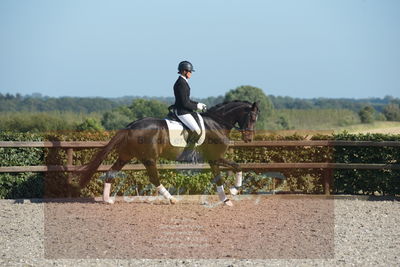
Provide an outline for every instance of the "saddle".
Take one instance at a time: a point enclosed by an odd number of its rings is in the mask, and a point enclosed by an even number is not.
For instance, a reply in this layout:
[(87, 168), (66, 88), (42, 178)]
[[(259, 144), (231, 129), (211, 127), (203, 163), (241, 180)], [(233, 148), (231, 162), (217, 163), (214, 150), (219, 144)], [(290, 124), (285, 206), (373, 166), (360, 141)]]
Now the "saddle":
[[(169, 134), (169, 138), (171, 146), (180, 147), (187, 147), (187, 139), (190, 131), (188, 127), (181, 122), (175, 113), (176, 112), (173, 105), (168, 108), (169, 112), (165, 119), (167, 126)], [(197, 146), (201, 145), (205, 139), (205, 130), (204, 121), (202, 117), (199, 113), (195, 112), (192, 114), (201, 129), (201, 134), (199, 139), (197, 140), (196, 145)]]

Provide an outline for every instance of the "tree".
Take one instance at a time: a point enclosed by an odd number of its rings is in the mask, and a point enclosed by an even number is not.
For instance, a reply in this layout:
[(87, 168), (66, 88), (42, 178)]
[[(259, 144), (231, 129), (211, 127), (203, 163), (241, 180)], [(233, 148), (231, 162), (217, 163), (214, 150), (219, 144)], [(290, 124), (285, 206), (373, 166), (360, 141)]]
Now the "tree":
[(77, 125), (77, 130), (82, 131), (100, 131), (104, 130), (104, 129), (99, 121), (93, 118), (86, 118), (83, 122)]
[(260, 113), (257, 124), (257, 129), (266, 129), (267, 121), (268, 117), (272, 114), (273, 109), (273, 105), (271, 101), (268, 97), (263, 91), (262, 89), (256, 87), (250, 86), (241, 86), (226, 93), (224, 101), (228, 101), (239, 100), (253, 102), (251, 103), (258, 101), (259, 103)]
[(383, 113), (388, 121), (400, 121), (400, 109), (399, 104), (393, 103), (386, 105), (383, 111)]
[(290, 125), (287, 117), (285, 116), (279, 116), (277, 120), (276, 121), (277, 126), (278, 124), (279, 129), (285, 130), (289, 130), (290, 129)]
[(164, 103), (157, 100), (135, 99), (129, 107), (128, 107), (131, 113), (131, 115), (134, 120), (141, 119), (146, 117), (150, 117), (161, 118), (165, 117), (168, 112), (168, 108), (167, 104)]
[(197, 101), (206, 104), (208, 108), (212, 108), (211, 107), (223, 102), (224, 102), (224, 96), (220, 96), (222, 95), (215, 97), (208, 97), (204, 99), (194, 99)]
[(130, 117), (117, 110), (113, 110), (115, 111), (109, 111), (103, 114), (101, 121), (102, 126), (107, 130), (115, 130), (124, 128), (127, 125), (133, 120), (129, 118)]
[(168, 112), (168, 107), (165, 103), (155, 100), (139, 99), (135, 99), (130, 106), (122, 106), (112, 111), (106, 112), (103, 116), (101, 122), (104, 128), (108, 130), (114, 130), (124, 128), (128, 124), (133, 121), (147, 117), (164, 118)]
[(364, 106), (359, 112), (359, 116), (362, 123), (372, 123), (374, 121), (375, 117), (375, 109), (371, 106)]

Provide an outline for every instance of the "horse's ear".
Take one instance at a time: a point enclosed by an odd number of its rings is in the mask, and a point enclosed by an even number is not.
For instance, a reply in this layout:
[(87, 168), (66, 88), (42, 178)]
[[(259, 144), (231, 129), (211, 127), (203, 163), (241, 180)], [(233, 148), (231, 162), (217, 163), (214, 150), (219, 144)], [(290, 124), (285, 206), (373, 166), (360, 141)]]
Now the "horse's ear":
[(259, 110), (259, 101), (257, 101), (253, 103), (252, 106), (252, 111), (256, 111)]

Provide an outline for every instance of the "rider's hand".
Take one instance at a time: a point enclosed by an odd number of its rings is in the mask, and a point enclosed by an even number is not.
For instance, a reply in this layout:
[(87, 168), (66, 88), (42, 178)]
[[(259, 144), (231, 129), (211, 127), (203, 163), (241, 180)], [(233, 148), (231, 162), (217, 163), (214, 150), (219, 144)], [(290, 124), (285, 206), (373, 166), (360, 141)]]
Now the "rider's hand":
[(200, 110), (204, 111), (208, 108), (207, 107), (206, 105), (202, 103), (198, 103), (197, 105), (197, 109)]

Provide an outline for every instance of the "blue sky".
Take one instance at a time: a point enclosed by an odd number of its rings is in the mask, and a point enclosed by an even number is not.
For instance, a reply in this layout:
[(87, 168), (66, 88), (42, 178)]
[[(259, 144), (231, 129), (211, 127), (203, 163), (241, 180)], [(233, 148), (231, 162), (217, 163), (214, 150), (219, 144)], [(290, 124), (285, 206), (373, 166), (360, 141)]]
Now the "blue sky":
[(188, 60), (192, 62), (196, 70), (190, 82), (193, 97), (219, 96), (241, 85), (252, 85), (263, 89), (266, 94), (306, 98), (323, 97), (339, 97), (354, 98), (394, 96), (400, 98), (400, 1), (396, 0), (281, 0), (204, 0), (200, 1), (156, 0), (105, 1), (101, 0), (24, 0), (0, 0), (0, 92), (28, 94), (36, 92), (50, 96), (87, 96), (118, 97), (127, 95), (144, 96), (173, 96), (172, 86), (177, 76), (176, 69), (180, 60)]

